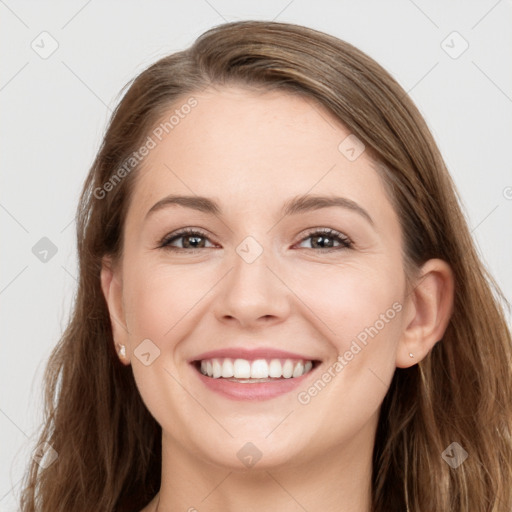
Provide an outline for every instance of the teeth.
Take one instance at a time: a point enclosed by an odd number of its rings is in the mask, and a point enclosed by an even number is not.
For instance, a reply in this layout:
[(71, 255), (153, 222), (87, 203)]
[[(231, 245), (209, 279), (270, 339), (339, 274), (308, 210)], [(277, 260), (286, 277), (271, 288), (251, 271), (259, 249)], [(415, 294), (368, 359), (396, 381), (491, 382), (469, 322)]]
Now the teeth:
[(218, 359), (213, 359), (212, 364), (213, 374), (213, 378), (217, 378), (221, 377), (222, 369), (222, 367)]
[(280, 378), (282, 375), (282, 366), (280, 361), (276, 359), (272, 359), (269, 366), (269, 376), (273, 378)]
[(299, 361), (294, 367), (292, 376), (293, 378), (300, 377), (304, 372), (304, 365)]
[(250, 379), (289, 378), (297, 378), (311, 371), (313, 365), (312, 361), (295, 360), (287, 359), (284, 360), (276, 359), (267, 360), (263, 359), (258, 359), (251, 361), (243, 359), (232, 359), (228, 358), (220, 359), (215, 358), (210, 360), (202, 360), (200, 364), (200, 369), (202, 374), (213, 378), (244, 379)]
[(282, 373), (284, 378), (291, 378), (293, 373), (293, 365), (292, 361), (287, 359), (284, 364), (283, 367)]
[(228, 358), (225, 358), (222, 367), (222, 377), (225, 378), (230, 378), (234, 376), (234, 369), (232, 360)]
[(241, 359), (236, 359), (233, 366), (234, 372), (234, 377), (243, 379), (251, 377), (251, 364), (249, 361)]
[(253, 361), (251, 365), (251, 372), (250, 377), (254, 379), (268, 378), (269, 370), (267, 362), (263, 359), (259, 359)]

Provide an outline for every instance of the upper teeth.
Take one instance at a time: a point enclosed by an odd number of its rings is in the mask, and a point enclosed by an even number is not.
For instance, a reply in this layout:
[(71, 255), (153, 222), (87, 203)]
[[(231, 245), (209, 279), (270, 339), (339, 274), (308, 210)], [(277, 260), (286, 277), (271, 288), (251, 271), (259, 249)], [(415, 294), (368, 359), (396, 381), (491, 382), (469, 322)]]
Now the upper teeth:
[(207, 360), (201, 360), (201, 373), (210, 377), (217, 378), (255, 379), (276, 378), (291, 378), (299, 377), (311, 370), (313, 365), (311, 361), (284, 359), (286, 360), (274, 359), (268, 360), (262, 359), (258, 359), (251, 361), (243, 359), (235, 359), (227, 358), (219, 359), (215, 358)]

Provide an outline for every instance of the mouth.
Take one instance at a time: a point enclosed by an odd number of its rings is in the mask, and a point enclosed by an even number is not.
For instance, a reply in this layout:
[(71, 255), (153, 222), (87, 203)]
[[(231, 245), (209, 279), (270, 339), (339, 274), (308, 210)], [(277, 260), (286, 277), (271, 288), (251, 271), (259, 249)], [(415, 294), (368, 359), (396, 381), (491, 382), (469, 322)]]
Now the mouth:
[(258, 359), (252, 360), (237, 358), (239, 359), (225, 358), (215, 358), (194, 361), (195, 368), (204, 376), (215, 379), (225, 379), (231, 382), (237, 382), (251, 384), (265, 382), (270, 382), (283, 379), (294, 379), (302, 376), (310, 372), (320, 362), (314, 360), (276, 359)]
[(205, 357), (191, 361), (192, 366), (202, 382), (211, 390), (231, 399), (238, 400), (260, 400), (273, 398), (293, 390), (311, 376), (317, 367), (321, 364), (320, 360), (295, 357), (258, 357), (253, 355), (245, 358), (239, 357)]

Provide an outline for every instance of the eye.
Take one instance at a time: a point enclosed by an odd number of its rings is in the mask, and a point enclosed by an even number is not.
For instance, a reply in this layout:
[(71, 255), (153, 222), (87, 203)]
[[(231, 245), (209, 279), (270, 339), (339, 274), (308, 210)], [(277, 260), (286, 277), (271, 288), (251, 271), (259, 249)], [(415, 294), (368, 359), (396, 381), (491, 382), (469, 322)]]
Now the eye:
[(353, 244), (351, 240), (345, 235), (335, 230), (328, 228), (324, 228), (320, 229), (316, 229), (308, 234), (301, 242), (302, 243), (307, 240), (311, 240), (311, 247), (305, 247), (311, 249), (323, 249), (325, 253), (333, 250), (339, 250), (351, 248)]
[[(166, 236), (159, 243), (158, 248), (168, 249), (174, 251), (192, 251), (214, 247), (214, 245), (208, 246), (206, 245), (209, 240), (208, 236), (200, 230), (191, 228), (187, 228)], [(310, 232), (306, 237), (302, 239), (301, 243), (311, 239), (311, 247), (303, 247), (309, 249), (321, 249), (326, 252), (351, 248), (353, 244), (351, 240), (346, 236), (339, 232), (330, 228), (321, 228)], [(181, 246), (175, 244), (181, 240)]]
[[(209, 240), (206, 234), (199, 230), (190, 228), (178, 231), (167, 236), (159, 242), (159, 248), (163, 248), (176, 251), (183, 250), (188, 250), (192, 251), (204, 248), (211, 248), (206, 246), (206, 241)], [(177, 240), (178, 242), (181, 238), (181, 247), (174, 245)]]

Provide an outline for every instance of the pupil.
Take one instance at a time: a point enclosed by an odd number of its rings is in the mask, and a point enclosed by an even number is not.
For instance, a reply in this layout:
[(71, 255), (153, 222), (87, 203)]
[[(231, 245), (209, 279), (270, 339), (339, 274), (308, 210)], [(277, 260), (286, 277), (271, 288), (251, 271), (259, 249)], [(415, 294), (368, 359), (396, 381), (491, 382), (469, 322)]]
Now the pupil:
[[(184, 245), (185, 247), (189, 247), (191, 246), (195, 248), (195, 247), (202, 246), (198, 240), (200, 241), (202, 237), (193, 236), (189, 236), (184, 238), (185, 242)], [(194, 242), (190, 243), (190, 241), (191, 240)]]
[[(330, 239), (330, 238), (326, 236), (317, 236), (313, 238), (321, 241), (320, 244), (321, 247), (325, 247), (326, 245), (322, 245), (325, 244), (327, 240), (328, 242)], [(329, 243), (327, 246), (330, 247), (332, 246), (332, 243)]]

